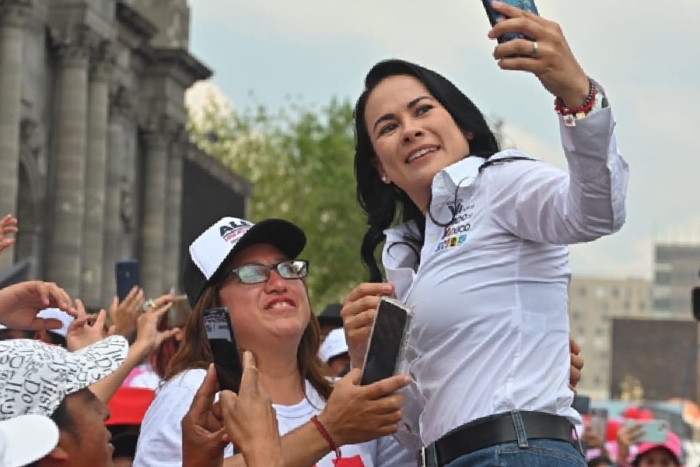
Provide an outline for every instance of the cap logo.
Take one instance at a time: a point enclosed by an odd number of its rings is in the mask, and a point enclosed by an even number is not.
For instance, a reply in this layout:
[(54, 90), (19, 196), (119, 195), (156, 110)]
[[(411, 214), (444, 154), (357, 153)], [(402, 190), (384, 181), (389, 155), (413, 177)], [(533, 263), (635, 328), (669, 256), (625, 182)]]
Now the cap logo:
[(223, 240), (229, 243), (233, 243), (246, 232), (248, 231), (253, 224), (250, 222), (243, 220), (232, 220), (225, 224), (220, 226), (220, 235)]

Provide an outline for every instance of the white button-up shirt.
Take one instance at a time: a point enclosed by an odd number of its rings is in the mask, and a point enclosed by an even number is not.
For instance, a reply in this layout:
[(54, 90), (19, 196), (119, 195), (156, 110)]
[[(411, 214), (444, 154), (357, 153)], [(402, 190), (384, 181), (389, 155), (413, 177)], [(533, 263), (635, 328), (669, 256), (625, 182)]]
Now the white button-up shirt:
[[(588, 242), (620, 230), (625, 220), (625, 197), (628, 181), (628, 166), (618, 152), (610, 107), (577, 121), (575, 128), (559, 124), (563, 146), (569, 166), (569, 173), (539, 161), (513, 161), (492, 165), (478, 172), (485, 159), (472, 156), (447, 167), (435, 176), (432, 186), (431, 214), (442, 225), (455, 218), (448, 227), (441, 227), (427, 217), (424, 244), (416, 271), (416, 254), (402, 242), (416, 225), (408, 223), (386, 231), (387, 239), (382, 258), (388, 280), (395, 283), (397, 297), (414, 309), (415, 315), (406, 356), (408, 368), (417, 383), (404, 413), (415, 415), (404, 420), (414, 437), (419, 431), (425, 446), (457, 427), (478, 418), (518, 409), (562, 415), (579, 424), (581, 418), (571, 407), (574, 393), (569, 389), (570, 361), (567, 301), (570, 274), (567, 244)], [(528, 155), (513, 149), (495, 154), (494, 159)]]

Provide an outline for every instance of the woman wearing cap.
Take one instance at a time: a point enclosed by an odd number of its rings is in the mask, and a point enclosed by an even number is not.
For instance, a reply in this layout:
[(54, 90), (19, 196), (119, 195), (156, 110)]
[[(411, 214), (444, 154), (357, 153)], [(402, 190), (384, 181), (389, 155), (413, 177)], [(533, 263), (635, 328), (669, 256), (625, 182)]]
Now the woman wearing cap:
[[(508, 465), (585, 466), (585, 460), (573, 442), (571, 425), (580, 423), (580, 416), (571, 406), (574, 394), (569, 385), (570, 367), (567, 298), (570, 275), (567, 244), (587, 242), (618, 231), (624, 223), (628, 167), (617, 151), (613, 117), (602, 88), (586, 75), (569, 48), (558, 24), (499, 2), (493, 6), (507, 18), (491, 29), (490, 38), (521, 31), (534, 40), (517, 39), (497, 45), (494, 55), (502, 69), (531, 71), (556, 99), (562, 143), (569, 167), (569, 174), (516, 150), (499, 151), (497, 141), (477, 107), (447, 79), (428, 69), (400, 60), (383, 61), (371, 68), (355, 110), (357, 195), (369, 224), (360, 252), (370, 271), (370, 284), (363, 284), (350, 294), (343, 310), (353, 366), (361, 366), (378, 295), (393, 294), (416, 310), (406, 358), (418, 386), (407, 400), (422, 416), (407, 423), (420, 433), (430, 462), (439, 466), (492, 466), (498, 457)], [(389, 284), (384, 284), (374, 251), (386, 237), (382, 260)], [(391, 229), (398, 214), (404, 223)]]
[[(182, 462), (181, 431), (180, 423), (205, 377), (206, 369), (212, 360), (201, 316), (205, 310), (221, 306), (228, 307), (238, 346), (255, 354), (261, 384), (270, 396), (277, 414), (286, 466), (328, 467), (415, 466), (415, 454), (406, 450), (390, 437), (381, 437), (396, 432), (403, 399), (396, 391), (408, 384), (408, 377), (399, 376), (365, 387), (357, 386), (360, 372), (356, 371), (331, 386), (328, 369), (319, 358), (319, 325), (311, 310), (304, 280), (308, 270), (308, 263), (298, 257), (307, 242), (303, 230), (284, 220), (267, 220), (254, 225), (242, 219), (224, 218), (208, 229), (191, 244), (184, 275), (184, 285), (193, 310), (184, 330), (184, 338), (169, 367), (165, 384), (161, 387), (143, 422), (134, 465), (138, 467), (180, 466)], [(224, 465), (240, 465), (241, 459), (235, 457), (224, 461)], [(229, 458), (234, 454), (229, 445), (224, 455)]]
[[(682, 447), (681, 440), (675, 433), (668, 431), (665, 441), (660, 443), (648, 442), (639, 442), (645, 433), (643, 423), (624, 424), (617, 433), (618, 447), (616, 466), (621, 467), (681, 467)], [(636, 454), (630, 455), (631, 447), (636, 445)]]

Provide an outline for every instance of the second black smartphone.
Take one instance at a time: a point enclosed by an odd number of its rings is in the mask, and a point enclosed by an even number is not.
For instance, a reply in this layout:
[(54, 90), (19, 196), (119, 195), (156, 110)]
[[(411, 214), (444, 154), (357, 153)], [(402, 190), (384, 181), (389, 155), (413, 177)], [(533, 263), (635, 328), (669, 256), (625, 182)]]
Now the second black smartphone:
[(408, 338), (408, 334), (413, 315), (413, 311), (398, 301), (384, 296), (378, 305), (376, 316), (371, 333), (361, 380), (361, 385), (367, 385), (396, 375), (403, 358)]
[(122, 302), (134, 287), (140, 287), (141, 285), (140, 268), (138, 260), (124, 260), (115, 263), (115, 269), (116, 289), (119, 302)]
[(236, 393), (239, 391), (243, 372), (243, 368), (242, 361), (233, 330), (228, 309), (223, 307), (206, 310), (203, 314), (202, 318), (206, 333), (212, 353), (220, 389), (223, 390), (230, 390)]

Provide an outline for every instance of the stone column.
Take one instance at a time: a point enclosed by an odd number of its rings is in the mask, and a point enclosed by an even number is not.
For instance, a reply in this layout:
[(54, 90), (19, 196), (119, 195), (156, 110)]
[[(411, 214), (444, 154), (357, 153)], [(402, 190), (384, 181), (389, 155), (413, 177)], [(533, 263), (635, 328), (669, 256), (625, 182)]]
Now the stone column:
[(80, 296), (81, 251), (82, 243), (84, 203), (83, 190), (85, 183), (85, 167), (87, 131), (88, 72), (89, 50), (87, 31), (81, 28), (75, 28), (58, 38), (56, 51), (59, 59), (57, 74), (57, 111), (55, 115), (55, 186), (51, 205), (52, 213), (52, 225), (47, 258), (47, 276), (73, 296)]
[(106, 167), (105, 202), (103, 233), (103, 256), (102, 293), (102, 303), (108, 304), (116, 294), (116, 287), (114, 266), (116, 261), (120, 259), (121, 241), (122, 233), (120, 215), (122, 164), (125, 154), (123, 121), (131, 114), (132, 104), (127, 88), (120, 86), (115, 89), (110, 98), (108, 134), (108, 155)]
[(171, 120), (164, 116), (158, 118), (150, 125), (145, 134), (146, 147), (143, 197), (142, 202), (143, 212), (140, 243), (141, 247), (141, 271), (144, 291), (148, 297), (155, 297), (166, 292), (169, 285), (165, 283), (164, 261), (166, 234), (166, 200), (168, 177), (168, 156), (175, 128)]
[[(24, 25), (32, 4), (30, 0), (2, 0), (0, 4), (0, 216), (17, 213), (17, 204), (19, 172), (21, 98), (23, 63)], [(10, 248), (0, 255), (0, 268), (13, 264), (14, 254), (14, 248)]]
[(110, 52), (108, 43), (102, 43), (96, 51), (90, 75), (87, 132), (87, 146), (84, 193), (85, 205), (83, 224), (83, 231), (81, 289), (81, 296), (86, 305), (97, 308), (107, 306), (107, 302), (102, 302), (103, 246), (105, 213), (106, 171), (108, 144), (109, 82), (111, 75)]
[(179, 274), (180, 268), (181, 214), (182, 197), (183, 165), (184, 152), (187, 148), (188, 140), (186, 130), (183, 125), (179, 130), (169, 155), (166, 200), (166, 216), (165, 251), (163, 265), (165, 287), (169, 289), (173, 287), (179, 290), (180, 280)]

